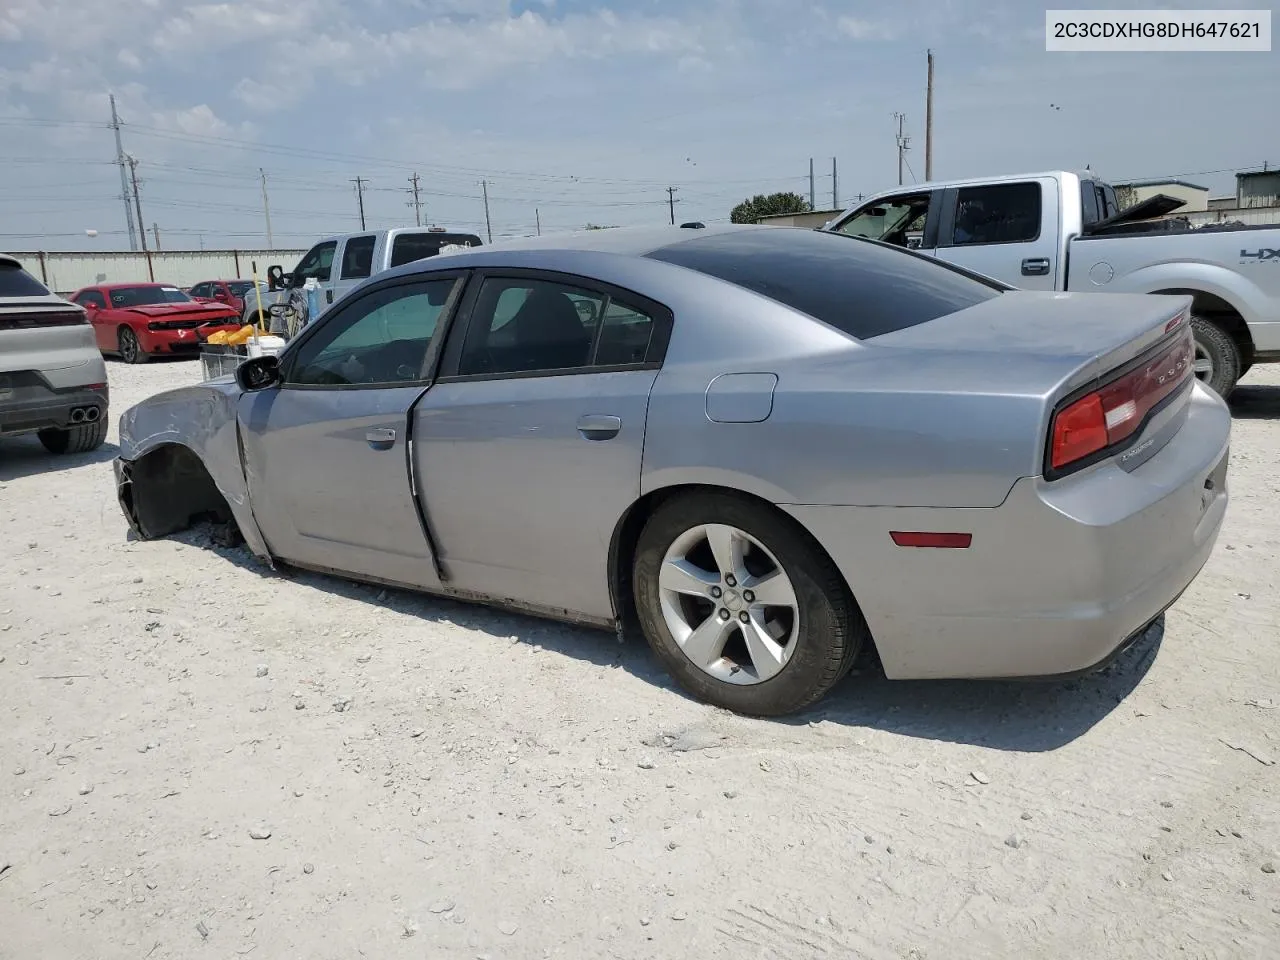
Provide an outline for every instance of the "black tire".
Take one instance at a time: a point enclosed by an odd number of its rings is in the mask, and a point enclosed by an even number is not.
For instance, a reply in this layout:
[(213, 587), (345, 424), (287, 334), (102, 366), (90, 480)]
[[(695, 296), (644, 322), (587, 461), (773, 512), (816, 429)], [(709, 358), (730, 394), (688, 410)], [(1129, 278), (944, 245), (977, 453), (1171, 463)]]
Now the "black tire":
[[(811, 537), (790, 518), (744, 497), (727, 494), (686, 494), (661, 505), (648, 520), (638, 540), (633, 569), (633, 585), (638, 616), (647, 641), (680, 686), (699, 700), (745, 715), (778, 716), (797, 712), (822, 698), (850, 670), (862, 645), (871, 641), (869, 631), (838, 570)], [(799, 630), (793, 642), (799, 646), (781, 671), (771, 679), (747, 685), (730, 683), (709, 675), (687, 658), (672, 635), (662, 614), (658, 579), (662, 561), (672, 543), (689, 529), (708, 522), (732, 525), (758, 540), (775, 556), (793, 585), (799, 614)]]
[(143, 351), (135, 333), (128, 326), (121, 326), (118, 331), (118, 351), (121, 358), (125, 363), (138, 364), (147, 363), (148, 355)]
[(1242, 374), (1242, 361), (1239, 350), (1231, 336), (1211, 321), (1198, 317), (1192, 317), (1192, 323), (1198, 360), (1208, 358), (1213, 368), (1208, 378), (1201, 378), (1204, 383), (1225, 399), (1229, 396)]
[(37, 437), (44, 447), (51, 453), (59, 455), (87, 453), (100, 447), (106, 439), (108, 426), (105, 415), (94, 422), (77, 424), (65, 429), (46, 429), (38, 432)]

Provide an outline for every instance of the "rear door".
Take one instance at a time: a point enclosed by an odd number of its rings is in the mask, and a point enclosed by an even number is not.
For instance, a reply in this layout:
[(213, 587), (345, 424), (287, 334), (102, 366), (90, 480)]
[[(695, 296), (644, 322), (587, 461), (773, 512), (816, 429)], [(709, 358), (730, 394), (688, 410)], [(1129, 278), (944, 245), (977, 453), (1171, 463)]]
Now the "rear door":
[(936, 254), (938, 258), (1024, 289), (1056, 290), (1060, 267), (1059, 246), (1060, 226), (1057, 182), (1050, 177), (990, 184), (946, 188), (941, 202)]
[(450, 587), (602, 619), (612, 617), (608, 578), (609, 545), (616, 523), (639, 494), (641, 460), (648, 401), (670, 330), (671, 312), (641, 296), (573, 276), (529, 270), (492, 270), (472, 280), (459, 321), (451, 332), (440, 375), (414, 411), (414, 471)]
[(337, 266), (331, 286), (333, 301), (338, 300), (350, 290), (372, 274), (376, 238), (376, 233), (348, 237), (341, 243), (336, 256)]
[(882, 197), (859, 207), (827, 229), (828, 231), (869, 238), (916, 250), (931, 255), (936, 244), (940, 191), (916, 188)]
[(434, 274), (429, 278), (405, 278), (365, 291), (306, 330), (282, 361), (283, 384), (241, 396), (239, 411), (250, 496), (257, 522), (272, 553), (294, 563), (428, 589), (440, 584), (411, 479), (409, 453), (409, 411), (428, 385), (437, 332), (455, 301), (462, 282), (460, 274)]

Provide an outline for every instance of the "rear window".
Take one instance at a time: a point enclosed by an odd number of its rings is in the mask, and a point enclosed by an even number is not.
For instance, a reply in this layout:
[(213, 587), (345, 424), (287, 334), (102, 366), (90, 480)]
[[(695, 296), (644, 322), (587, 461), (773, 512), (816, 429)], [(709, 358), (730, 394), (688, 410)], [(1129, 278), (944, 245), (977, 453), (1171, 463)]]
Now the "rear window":
[(438, 233), (422, 233), (400, 234), (396, 236), (393, 242), (390, 265), (394, 267), (440, 254), (441, 247), (445, 245), (481, 246), (480, 238), (474, 235)]
[(686, 267), (751, 290), (814, 317), (858, 339), (872, 338), (924, 323), (993, 298), (1005, 289), (927, 258), (870, 241), (832, 233), (776, 227), (713, 235), (668, 246), (647, 254), (650, 258)]
[(49, 295), (49, 291), (37, 280), (16, 263), (5, 261), (0, 261), (0, 297), (44, 297)]

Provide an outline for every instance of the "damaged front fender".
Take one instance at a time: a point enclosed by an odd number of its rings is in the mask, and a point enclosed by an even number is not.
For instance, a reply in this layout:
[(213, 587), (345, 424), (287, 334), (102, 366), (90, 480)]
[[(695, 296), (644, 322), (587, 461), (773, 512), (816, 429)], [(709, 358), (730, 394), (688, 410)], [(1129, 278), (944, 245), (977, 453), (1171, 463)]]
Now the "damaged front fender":
[(241, 391), (232, 378), (219, 379), (158, 394), (126, 410), (119, 419), (120, 453), (114, 465), (118, 502), (133, 532), (143, 540), (166, 536), (206, 517), (225, 523), (233, 521), (252, 552), (270, 563), (270, 553), (254, 519), (245, 476), (236, 413)]

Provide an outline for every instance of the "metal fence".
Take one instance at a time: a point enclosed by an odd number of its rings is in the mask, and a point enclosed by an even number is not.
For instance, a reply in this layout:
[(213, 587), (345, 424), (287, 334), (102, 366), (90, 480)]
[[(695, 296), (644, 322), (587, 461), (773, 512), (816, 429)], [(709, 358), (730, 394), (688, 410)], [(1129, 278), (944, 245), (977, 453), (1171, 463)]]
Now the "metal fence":
[(39, 278), (53, 291), (65, 295), (85, 286), (103, 283), (161, 282), (185, 288), (203, 281), (218, 279), (250, 278), (256, 262), (258, 278), (264, 279), (268, 265), (279, 264), (287, 271), (291, 270), (306, 250), (251, 250), (152, 251), (148, 252), (17, 252), (13, 254), (31, 274)]

